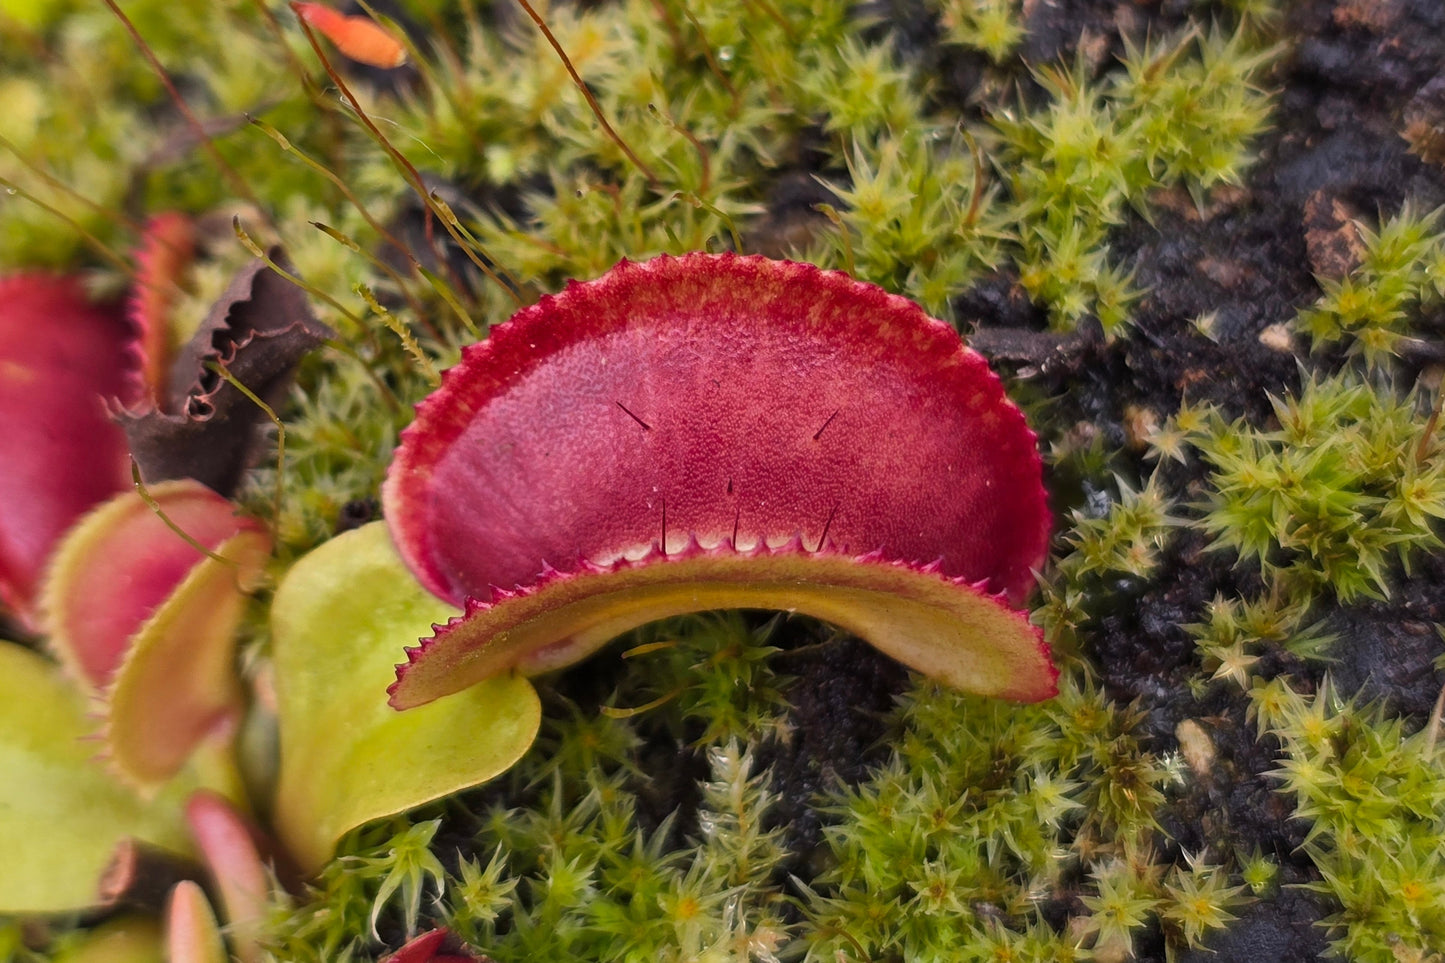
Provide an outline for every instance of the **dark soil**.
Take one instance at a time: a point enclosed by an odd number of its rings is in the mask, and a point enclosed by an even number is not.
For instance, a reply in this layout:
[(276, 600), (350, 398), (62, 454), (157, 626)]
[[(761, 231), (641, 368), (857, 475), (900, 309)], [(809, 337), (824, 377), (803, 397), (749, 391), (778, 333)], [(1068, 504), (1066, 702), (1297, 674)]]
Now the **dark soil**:
[[(1272, 417), (1268, 396), (1296, 389), (1302, 368), (1295, 351), (1261, 334), (1286, 322), (1321, 293), (1316, 277), (1340, 277), (1351, 268), (1358, 241), (1349, 222), (1394, 213), (1407, 201), (1426, 211), (1445, 199), (1445, 5), (1435, 0), (1315, 0), (1293, 4), (1279, 33), (1288, 50), (1271, 79), (1278, 105), (1272, 130), (1256, 145), (1258, 159), (1240, 188), (1215, 192), (1201, 212), (1189, 198), (1157, 197), (1150, 222), (1135, 216), (1112, 237), (1112, 252), (1145, 291), (1129, 336), (1114, 342), (1044, 335), (1045, 319), (1006, 272), (989, 279), (959, 301), (960, 315), (978, 322), (974, 344), (1003, 366), (1021, 365), (1070, 422), (1082, 421), (1113, 447), (1123, 449), (1128, 419), (1142, 409), (1164, 417), (1185, 400), (1206, 400), (1262, 426)], [(1316, 871), (1299, 849), (1307, 830), (1265, 774), (1277, 765), (1273, 739), (1257, 740), (1242, 697), (1217, 685), (1196, 699), (1185, 683), (1203, 672), (1183, 625), (1201, 620), (1209, 599), (1247, 587), (1253, 573), (1235, 569), (1232, 558), (1203, 551), (1202, 535), (1186, 531), (1177, 536), (1155, 578), (1146, 583), (1119, 581), (1087, 649), (1111, 695), (1145, 711), (1145, 746), (1159, 753), (1177, 750), (1176, 726), (1190, 719), (1209, 735), (1218, 756), (1211, 772), (1170, 796), (1160, 820), (1174, 855), (1214, 848), (1261, 851), (1279, 861), (1284, 882), (1310, 882)], [(1432, 663), (1445, 649), (1433, 626), (1445, 615), (1445, 562), (1436, 557), (1399, 576), (1392, 600), (1326, 608), (1318, 614), (1337, 639), (1328, 673), (1338, 689), (1424, 723), (1445, 679)], [(1102, 70), (1123, 50), (1122, 35), (1138, 40), (1179, 30), (1198, 3), (1074, 0), (1032, 4), (1025, 58), (1033, 63), (1072, 62), (1077, 53)], [(1328, 941), (1318, 922), (1334, 909), (1312, 892), (1287, 887), (1242, 912), (1240, 920), (1210, 942), (1213, 953), (1188, 953), (1182, 960), (1304, 961), (1320, 958)], [(914, 23), (898, 29), (899, 48), (934, 68), (939, 100), (955, 106), (971, 105), (983, 64), (937, 46), (937, 31)], [(1325, 672), (1281, 655), (1271, 668), (1317, 684)], [(1114, 466), (1139, 479), (1151, 468), (1121, 449)], [(1175, 494), (1188, 496), (1191, 472), (1180, 469), (1167, 476)], [(1163, 960), (1162, 940), (1144, 941), (1139, 959)], [(1194, 328), (1194, 318), (1214, 313), (1213, 341)], [(1055, 489), (1056, 510), (1078, 507)]]

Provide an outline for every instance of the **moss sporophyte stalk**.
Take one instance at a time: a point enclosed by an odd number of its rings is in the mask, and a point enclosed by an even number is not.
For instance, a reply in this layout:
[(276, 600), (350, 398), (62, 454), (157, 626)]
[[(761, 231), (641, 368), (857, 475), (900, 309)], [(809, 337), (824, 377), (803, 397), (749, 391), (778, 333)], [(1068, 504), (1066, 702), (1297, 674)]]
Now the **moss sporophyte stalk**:
[[(1445, 932), (1438, 642), (1445, 479), (1439, 438), (1440, 173), (1429, 160), (1428, 17), (1417, 5), (1091, 4), (924, 0), (901, 13), (834, 0), (309, 3), (20, 0), (0, 13), (0, 636), (0, 960), (700, 961), (1185, 960), (1247, 956), (1266, 930), (1302, 958), (1439, 962)], [(1317, 68), (1333, 45), (1372, 52), (1345, 72)], [(1395, 84), (1360, 90), (1373, 58)], [(1338, 172), (1368, 154), (1370, 183)]]

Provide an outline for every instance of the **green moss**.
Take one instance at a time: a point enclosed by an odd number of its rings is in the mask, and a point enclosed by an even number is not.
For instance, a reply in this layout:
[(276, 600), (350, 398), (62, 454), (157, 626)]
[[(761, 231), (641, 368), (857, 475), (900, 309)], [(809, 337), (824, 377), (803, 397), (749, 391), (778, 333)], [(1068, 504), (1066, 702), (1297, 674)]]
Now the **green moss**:
[(1435, 525), (1445, 514), (1445, 476), (1439, 463), (1420, 457), (1422, 438), (1417, 401), (1346, 374), (1307, 381), (1300, 395), (1275, 401), (1278, 429), (1261, 431), (1240, 420), (1229, 422), (1212, 413), (1191, 439), (1214, 469), (1203, 522), (1218, 550), (1234, 550), (1242, 561), (1257, 562), (1266, 578), (1286, 591), (1307, 596), (1314, 590), (1327, 588), (1346, 601), (1361, 595), (1385, 596), (1390, 588), (1392, 562), (1408, 569), (1412, 558), (1441, 544)]
[[(524, 302), (627, 257), (768, 243), (911, 296), (949, 320), (959, 296), (994, 271), (1013, 278), (1059, 330), (1096, 320), (1110, 336), (1125, 337), (1142, 291), (1110, 239), (1162, 191), (1187, 191), (1198, 204), (1248, 171), (1252, 141), (1269, 124), (1272, 4), (1237, 0), (1175, 35), (1127, 42), (1120, 62), (1020, 63), (1026, 19), (1015, 0), (938, 0), (945, 42), (990, 62), (967, 111), (946, 104), (905, 54), (840, 0), (754, 0), (726, 5), (640, 0), (553, 8), (547, 18), (607, 117), (657, 181), (608, 138), (539, 33), (475, 3), (414, 2), (417, 75), (389, 90), (342, 73), (378, 133), (370, 132), (286, 15), (275, 25), (248, 2), (188, 6), (137, 0), (124, 6), (213, 135), (231, 178), (196, 139), (127, 35), (104, 10), (52, 4), (0, 66), (0, 177), (24, 193), (0, 198), (0, 265), (97, 269), (97, 287), (120, 290), (142, 216), (173, 207), (216, 220), (207, 255), (182, 281), (181, 312), (195, 318), (249, 256), (229, 233), (233, 212), (257, 242), (283, 241), (339, 343), (309, 359), (287, 404), (279, 518), (280, 565), (331, 536), (346, 506), (373, 500), (410, 407), (466, 342)], [(1139, 711), (1107, 697), (1087, 658), (1118, 590), (1154, 577), (1180, 524), (1197, 524), (1209, 546), (1263, 577), (1263, 592), (1223, 594), (1185, 627), (1199, 650), (1193, 690), (1228, 684), (1248, 693), (1260, 734), (1284, 746), (1280, 784), (1315, 828), (1310, 845), (1321, 893), (1341, 903), (1332, 934), (1341, 952), (1364, 961), (1429, 949), (1400, 934), (1439, 934), (1439, 779), (1432, 739), (1380, 714), (1297, 693), (1290, 677), (1261, 678), (1261, 663), (1280, 650), (1313, 657), (1327, 641), (1314, 625), (1322, 602), (1387, 596), (1424, 553), (1438, 549), (1445, 485), (1423, 395), (1401, 391), (1393, 356), (1445, 293), (1437, 219), (1408, 206), (1363, 235), (1363, 261), (1298, 318), (1318, 350), (1302, 386), (1261, 425), (1188, 404), (1149, 440), (1152, 476), (1099, 438), (1073, 446), (1053, 407), (1038, 406), (1056, 477), (1076, 477), (1099, 497), (1064, 516), (1037, 616), (1066, 669), (1060, 698), (1044, 706), (1006, 707), (914, 685), (888, 720), (881, 765), (856, 787), (824, 786), (825, 845), (803, 865), (780, 834), (770, 750), (789, 738), (790, 711), (768, 628), (735, 616), (674, 621), (633, 636), (625, 676), (593, 712), (553, 693), (538, 748), (496, 787), (357, 831), (305, 896), (277, 910), (267, 937), (275, 960), (362, 960), (408, 933), (441, 921), (500, 961), (867, 959), (1082, 959), (1124, 953), (1149, 938), (1177, 954), (1227, 927), (1246, 895), (1270, 897), (1279, 874), (1267, 856), (1211, 850), (1168, 863), (1158, 823), (1183, 777), (1143, 736)], [(799, 173), (826, 181), (835, 199), (787, 235), (766, 234), (777, 185)], [(659, 813), (649, 780), (662, 745), (706, 772), (677, 789), (697, 805)], [(242, 499), (269, 519), (279, 478), (272, 461), (253, 472)], [(0, 926), (0, 961), (39, 959), (9, 922)], [(1068, 925), (1051, 925), (1041, 904), (1068, 898)], [(391, 237), (403, 234), (428, 272), (415, 274)], [(1388, 856), (1362, 848), (1364, 828), (1391, 842)], [(1202, 481), (1189, 493), (1170, 486), (1188, 468)]]
[(833, 187), (841, 204), (838, 213), (841, 231), (825, 236), (826, 248), (812, 253), (815, 260), (845, 263), (855, 275), (917, 299), (933, 314), (947, 315), (951, 298), (976, 277), (1001, 263), (1007, 227), (979, 156), (961, 136), (944, 139), (935, 132), (918, 131), (887, 138), (868, 146), (856, 144), (847, 159), (849, 178)]
[(936, 4), (947, 42), (984, 52), (995, 63), (1001, 63), (1021, 41), (1025, 33), (1019, 4), (1014, 0), (944, 0)]
[(1205, 192), (1219, 183), (1236, 183), (1249, 162), (1248, 143), (1263, 129), (1269, 114), (1269, 99), (1254, 83), (1278, 49), (1261, 47), (1243, 27), (1233, 33), (1192, 31), (1168, 40), (1129, 47), (1121, 69), (1095, 81), (1081, 55), (1071, 69), (1055, 66), (1035, 67), (1034, 78), (1049, 95), (1045, 105), (997, 114), (995, 122), (1006, 139), (1002, 154), (1019, 214), (1020, 279), (1029, 294), (1047, 306), (1055, 326), (1068, 329), (1092, 313), (1110, 335), (1122, 331), (1128, 320), (1128, 304), (1137, 296), (1127, 275), (1109, 260), (1108, 233), (1121, 222), (1127, 208), (1145, 209), (1151, 191), (1182, 185), (1201, 203)]
[(1438, 303), (1444, 291), (1441, 287), (1441, 269), (1445, 264), (1445, 245), (1438, 231), (1438, 212), (1420, 213), (1408, 204), (1395, 216), (1384, 219), (1377, 232), (1360, 227), (1362, 254), (1359, 265), (1345, 278), (1322, 280), (1323, 296), (1312, 308), (1302, 313), (1296, 326), (1307, 332), (1318, 349), (1344, 341), (1350, 355), (1358, 355), (1370, 369), (1381, 368), (1397, 348), (1401, 338), (1409, 336), (1422, 309)]
[(1323, 877), (1310, 887), (1338, 901), (1341, 909), (1328, 919), (1334, 954), (1364, 963), (1431, 960), (1445, 937), (1445, 886), (1441, 882), (1440, 839), (1445, 830), (1445, 773), (1438, 744), (1438, 720), (1412, 734), (1401, 720), (1389, 718), (1378, 710), (1342, 702), (1327, 684), (1312, 695), (1297, 692), (1286, 683), (1276, 682), (1266, 700), (1262, 691), (1254, 700), (1261, 720), (1282, 742), (1286, 755), (1276, 774), (1282, 791), (1295, 797), (1298, 817), (1311, 823), (1305, 847)]

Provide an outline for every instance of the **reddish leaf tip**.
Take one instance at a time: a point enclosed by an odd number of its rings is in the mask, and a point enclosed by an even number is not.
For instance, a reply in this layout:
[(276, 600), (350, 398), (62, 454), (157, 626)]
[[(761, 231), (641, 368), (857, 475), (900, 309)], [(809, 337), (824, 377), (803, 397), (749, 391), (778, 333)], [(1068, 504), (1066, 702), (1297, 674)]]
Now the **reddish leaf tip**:
[(166, 212), (154, 216), (148, 221), (137, 254), (138, 273), (127, 306), (128, 317), (134, 330), (129, 349), (128, 391), (118, 400), (123, 409), (144, 401), (154, 406), (163, 405), (171, 353), (169, 339), (172, 312), (181, 277), (195, 255), (195, 230), (190, 217), (177, 212)]
[(417, 936), (408, 942), (395, 953), (385, 958), (381, 963), (473, 963), (479, 959), (447, 929), (442, 927)]

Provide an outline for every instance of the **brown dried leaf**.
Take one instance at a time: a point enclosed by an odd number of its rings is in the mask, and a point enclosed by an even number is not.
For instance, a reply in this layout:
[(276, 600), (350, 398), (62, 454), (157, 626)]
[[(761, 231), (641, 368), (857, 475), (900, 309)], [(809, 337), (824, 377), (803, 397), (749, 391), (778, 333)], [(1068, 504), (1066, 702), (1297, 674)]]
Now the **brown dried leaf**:
[[(147, 405), (117, 416), (147, 483), (190, 477), (229, 497), (256, 455), (259, 423), (267, 417), (260, 407), (208, 366), (215, 362), (225, 367), (235, 379), (273, 407), (281, 400), (297, 362), (334, 333), (315, 317), (302, 291), (259, 259), (240, 271), (172, 366), (166, 391), (159, 407)], [(287, 272), (294, 271), (280, 248), (272, 248), (267, 255)]]

